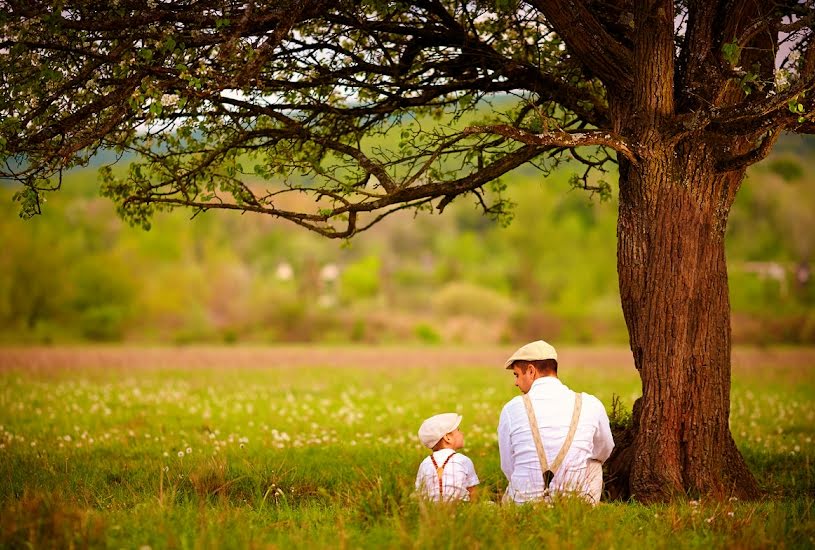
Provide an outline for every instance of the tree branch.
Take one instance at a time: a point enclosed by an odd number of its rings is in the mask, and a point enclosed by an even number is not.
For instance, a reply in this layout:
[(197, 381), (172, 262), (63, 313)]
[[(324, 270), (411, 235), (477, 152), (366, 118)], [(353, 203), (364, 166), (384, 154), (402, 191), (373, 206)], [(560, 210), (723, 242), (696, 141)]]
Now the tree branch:
[(624, 156), (634, 164), (638, 164), (639, 160), (634, 148), (621, 137), (611, 132), (599, 131), (576, 132), (572, 133), (561, 131), (548, 132), (537, 134), (528, 132), (510, 125), (487, 125), (485, 126), (471, 126), (464, 129), (462, 134), (469, 135), (485, 133), (499, 135), (530, 145), (534, 145), (546, 148), (553, 148), (557, 147), (572, 148), (587, 146), (603, 146), (610, 147)]
[(632, 74), (633, 64), (632, 52), (610, 36), (586, 6), (583, 0), (526, 0), (529, 4), (541, 12), (557, 33), (564, 41), (573, 55), (606, 85), (619, 91), (630, 91), (633, 86)]
[(721, 172), (725, 172), (742, 169), (763, 159), (767, 156), (776, 142), (782, 130), (781, 128), (777, 128), (766, 133), (760, 143), (753, 149), (744, 154), (718, 161), (715, 169)]

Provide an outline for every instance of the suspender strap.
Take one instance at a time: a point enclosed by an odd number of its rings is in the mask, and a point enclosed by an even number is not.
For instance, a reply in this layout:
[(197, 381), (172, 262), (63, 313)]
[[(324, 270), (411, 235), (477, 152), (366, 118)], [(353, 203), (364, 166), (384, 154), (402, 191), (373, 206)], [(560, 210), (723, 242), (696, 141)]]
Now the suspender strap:
[(526, 409), (531, 429), (534, 442), (544, 478), (545, 489), (547, 489), (551, 478), (560, 466), (572, 444), (577, 427), (582, 407), (582, 393), (575, 392), (575, 401), (569, 431), (563, 445), (550, 468), (547, 461), (537, 421), (532, 404), (531, 400), (527, 394), (523, 394), (523, 399)]
[(440, 467), (435, 460), (434, 456), (431, 454), (430, 458), (433, 465), (436, 469), (438, 480), (439, 486), (440, 500), (443, 500), (443, 471), (445, 467), (455, 453), (454, 450), (447, 458)]

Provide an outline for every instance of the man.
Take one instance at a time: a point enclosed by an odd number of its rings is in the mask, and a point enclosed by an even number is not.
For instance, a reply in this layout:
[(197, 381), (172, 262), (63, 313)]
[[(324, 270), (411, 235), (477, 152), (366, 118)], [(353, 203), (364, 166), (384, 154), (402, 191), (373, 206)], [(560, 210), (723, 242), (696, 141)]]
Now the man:
[[(568, 492), (582, 495), (595, 505), (599, 501), (602, 491), (602, 464), (609, 456), (614, 446), (607, 415), (603, 404), (593, 395), (574, 393), (557, 378), (557, 351), (549, 344), (540, 340), (521, 347), (505, 363), (506, 369), (513, 371), (516, 385), (522, 393), (507, 403), (501, 412), (498, 433), (501, 467), (509, 482), (504, 499), (518, 503), (549, 497), (554, 494)], [(533, 426), (538, 434), (540, 438), (533, 437)]]

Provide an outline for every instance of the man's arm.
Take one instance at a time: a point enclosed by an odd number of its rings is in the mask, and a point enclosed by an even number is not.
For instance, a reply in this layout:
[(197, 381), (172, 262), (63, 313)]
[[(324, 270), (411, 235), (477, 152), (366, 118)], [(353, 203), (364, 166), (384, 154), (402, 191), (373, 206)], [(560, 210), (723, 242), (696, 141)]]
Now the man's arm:
[(593, 442), (593, 459), (605, 462), (610, 455), (614, 447), (614, 443), (610, 428), (609, 420), (604, 407), (600, 401), (596, 400), (597, 405), (596, 409), (597, 423), (597, 428), (594, 435)]
[(507, 405), (502, 410), (499, 421), (498, 432), (498, 439), (501, 467), (507, 479), (510, 480), (514, 469), (514, 462), (511, 451), (511, 443), (510, 439), (511, 425), (509, 414), (507, 410)]

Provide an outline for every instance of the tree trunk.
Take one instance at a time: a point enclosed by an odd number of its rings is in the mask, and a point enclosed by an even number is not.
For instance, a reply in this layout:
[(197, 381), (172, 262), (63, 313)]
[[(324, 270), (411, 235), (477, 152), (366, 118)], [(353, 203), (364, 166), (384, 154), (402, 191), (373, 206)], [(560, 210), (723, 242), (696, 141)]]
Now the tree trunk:
[(730, 312), (724, 242), (727, 215), (744, 173), (715, 173), (712, 153), (697, 143), (695, 147), (678, 147), (668, 144), (651, 145), (649, 157), (635, 167), (621, 161), (618, 231), (618, 270), (622, 304), (636, 366), (642, 381), (642, 396), (634, 406), (633, 424), (628, 433), (618, 435), (617, 447), (608, 464), (610, 493), (619, 498), (633, 497), (644, 502), (668, 500), (678, 495), (753, 498), (759, 495), (758, 486), (734, 443), (729, 427), (730, 395)]

